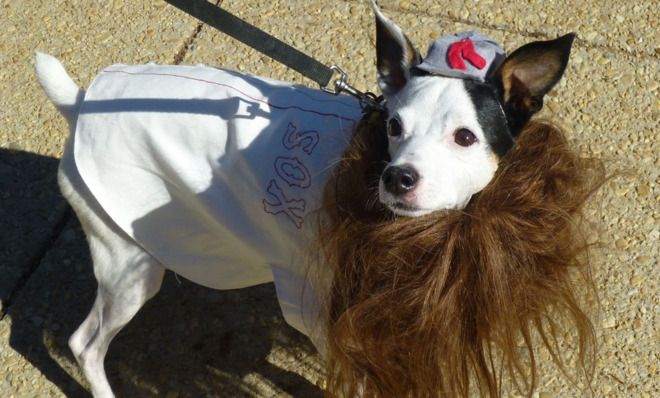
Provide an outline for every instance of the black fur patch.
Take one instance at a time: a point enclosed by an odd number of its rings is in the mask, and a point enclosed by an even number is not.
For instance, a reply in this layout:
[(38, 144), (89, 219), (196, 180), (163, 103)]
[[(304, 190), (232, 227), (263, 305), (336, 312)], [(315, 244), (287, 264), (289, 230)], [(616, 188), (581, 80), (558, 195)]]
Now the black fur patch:
[(463, 80), (466, 89), (476, 109), (478, 121), (483, 129), (486, 139), (493, 150), (500, 158), (513, 146), (514, 140), (508, 127), (506, 118), (501, 107), (495, 91), (490, 85), (470, 80)]

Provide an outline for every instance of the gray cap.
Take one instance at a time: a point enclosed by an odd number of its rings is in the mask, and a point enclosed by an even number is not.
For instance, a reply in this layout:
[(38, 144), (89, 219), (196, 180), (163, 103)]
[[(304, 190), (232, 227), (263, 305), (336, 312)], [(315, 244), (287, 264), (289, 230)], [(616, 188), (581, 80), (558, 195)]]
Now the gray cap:
[(432, 74), (456, 78), (477, 80), (483, 82), (490, 73), (498, 68), (505, 58), (505, 52), (496, 42), (474, 31), (469, 31), (439, 38), (432, 43), (426, 57), (417, 67)]

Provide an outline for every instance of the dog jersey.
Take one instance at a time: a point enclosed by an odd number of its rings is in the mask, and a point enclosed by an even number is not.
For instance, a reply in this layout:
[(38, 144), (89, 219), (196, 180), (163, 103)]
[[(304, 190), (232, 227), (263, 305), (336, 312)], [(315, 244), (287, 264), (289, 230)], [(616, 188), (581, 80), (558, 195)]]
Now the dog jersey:
[(307, 250), (315, 234), (321, 194), (333, 166), (341, 156), (361, 115), (360, 105), (349, 96), (335, 96), (305, 87), (204, 66), (159, 66), (150, 64), (137, 66), (114, 65), (104, 69), (87, 90), (80, 106), (74, 140), (74, 156), (79, 173), (92, 194), (114, 222), (165, 267), (194, 282), (216, 289), (233, 289), (274, 281), (279, 302), (287, 322), (307, 335), (318, 311), (314, 289), (308, 282), (306, 265), (312, 253)]

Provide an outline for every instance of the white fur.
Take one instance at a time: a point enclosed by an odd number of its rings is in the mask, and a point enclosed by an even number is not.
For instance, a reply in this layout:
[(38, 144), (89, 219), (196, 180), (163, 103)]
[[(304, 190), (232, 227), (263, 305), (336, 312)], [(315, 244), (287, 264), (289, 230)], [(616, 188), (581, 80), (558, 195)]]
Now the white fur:
[[(390, 166), (409, 165), (419, 172), (420, 178), (415, 188), (401, 197), (397, 197), (388, 192), (381, 181), (379, 189), (380, 200), (394, 212), (406, 216), (419, 216), (441, 209), (463, 208), (472, 196), (484, 188), (492, 178), (497, 166), (495, 159), (477, 119), (477, 112), (461, 80), (434, 76), (421, 76), (412, 78), (400, 92), (388, 98), (387, 105), (390, 116), (398, 118), (403, 128), (403, 135), (389, 138)], [(467, 128), (476, 135), (479, 141), (468, 147), (462, 147), (454, 142), (454, 133), (461, 128)], [(402, 202), (415, 210), (404, 210), (393, 206), (397, 202)]]
[(35, 57), (35, 67), (38, 80), (44, 90), (53, 103), (69, 122), (76, 115), (77, 107), (82, 99), (84, 93), (74, 82), (68, 74), (62, 64), (54, 57), (48, 54), (36, 52)]
[[(385, 79), (378, 80), (386, 97), (386, 104), (390, 117), (400, 120), (403, 130), (402, 135), (389, 138), (390, 166), (404, 166), (414, 169), (419, 178), (403, 190), (393, 189), (398, 195), (389, 192), (381, 181), (379, 189), (380, 201), (397, 214), (404, 216), (420, 216), (437, 210), (463, 208), (473, 195), (481, 190), (490, 182), (497, 167), (497, 158), (489, 146), (477, 116), (477, 112), (463, 81), (436, 76), (411, 76), (409, 60), (387, 59), (382, 68), (401, 68), (396, 87), (388, 87)], [(165, 268), (119, 227), (96, 200), (83, 180), (74, 159), (73, 146), (79, 108), (85, 93), (77, 87), (60, 62), (48, 54), (36, 53), (36, 67), (37, 78), (50, 99), (68, 120), (71, 132), (58, 172), (58, 181), (63, 195), (75, 210), (89, 241), (98, 288), (96, 299), (88, 316), (69, 340), (69, 344), (90, 385), (95, 397), (109, 398), (114, 396), (105, 374), (103, 361), (111, 340), (131, 319), (148, 299), (157, 293), (162, 282)], [(392, 51), (383, 51), (389, 54), (403, 54), (404, 58), (411, 55), (408, 40), (401, 29), (381, 13), (374, 1), (370, 0), (378, 21), (389, 31), (385, 45), (399, 46)], [(464, 128), (470, 130), (478, 138), (474, 144), (464, 147), (457, 144), (454, 138), (456, 131)], [(387, 76), (388, 70), (380, 70), (380, 76)]]
[[(91, 387), (93, 396), (106, 398), (114, 396), (105, 374), (103, 361), (111, 340), (137, 312), (160, 288), (165, 268), (119, 228), (98, 203), (81, 178), (73, 156), (73, 142), (78, 108), (85, 93), (75, 85), (58, 60), (46, 54), (37, 53), (36, 68), (38, 79), (48, 96), (69, 121), (71, 132), (58, 173), (58, 181), (63, 195), (69, 202), (80, 220), (89, 242), (98, 288), (96, 299), (90, 313), (71, 338), (69, 344)], [(418, 187), (404, 199), (420, 210), (399, 213), (414, 216), (424, 214), (436, 209), (462, 207), (472, 194), (480, 189), (488, 182), (495, 168), (476, 117), (476, 112), (460, 82), (450, 79), (417, 77), (410, 80), (400, 92), (388, 99), (388, 107), (392, 115), (400, 117), (406, 131), (402, 138), (390, 140), (392, 164), (412, 164), (418, 169), (422, 177)], [(467, 148), (459, 147), (453, 140), (453, 132), (460, 127), (467, 127), (478, 135), (479, 143)], [(388, 194), (381, 192), (383, 202), (389, 204)]]
[(127, 324), (147, 300), (154, 296), (159, 289), (164, 275), (164, 268), (121, 230), (108, 216), (94, 198), (84, 183), (77, 169), (73, 155), (73, 134), (75, 130), (76, 111), (85, 92), (77, 87), (58, 60), (50, 55), (36, 53), (36, 71), (39, 81), (47, 95), (68, 120), (71, 131), (58, 171), (58, 182), (63, 195), (75, 211), (87, 236), (94, 266), (94, 271), (98, 284), (97, 295), (90, 313), (69, 340), (69, 346), (90, 384), (94, 397), (101, 398), (115, 397), (106, 377), (103, 362), (110, 342), (123, 326)]
[[(399, 119), (403, 128), (403, 135), (389, 138), (390, 166), (403, 166), (414, 169), (420, 177), (413, 188), (402, 194), (393, 194), (387, 190), (382, 180), (379, 185), (379, 200), (395, 214), (406, 216), (421, 216), (437, 210), (463, 208), (474, 194), (484, 188), (491, 179), (498, 165), (477, 118), (477, 113), (462, 80), (437, 76), (411, 76), (409, 61), (406, 56), (410, 54), (409, 42), (404, 33), (396, 24), (382, 14), (374, 0), (370, 0), (372, 8), (381, 27), (389, 32), (383, 46), (393, 46), (393, 53), (402, 53), (404, 59), (385, 62), (381, 65), (379, 84), (385, 97), (389, 116)], [(454, 132), (464, 127), (476, 135), (478, 142), (468, 147), (462, 147), (454, 142)], [(383, 75), (389, 75), (391, 67), (399, 67), (406, 80), (404, 87), (390, 87)]]

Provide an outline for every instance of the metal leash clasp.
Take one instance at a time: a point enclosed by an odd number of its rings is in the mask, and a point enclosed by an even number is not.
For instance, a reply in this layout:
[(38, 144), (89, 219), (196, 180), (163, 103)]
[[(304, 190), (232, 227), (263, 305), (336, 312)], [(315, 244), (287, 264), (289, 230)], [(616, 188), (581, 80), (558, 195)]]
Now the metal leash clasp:
[(377, 109), (381, 109), (383, 108), (382, 104), (378, 101), (377, 97), (374, 93), (368, 92), (361, 92), (348, 83), (348, 79), (349, 75), (337, 65), (331, 65), (329, 68), (340, 75), (334, 82), (334, 88), (329, 88), (326, 86), (321, 86), (321, 90), (334, 95), (337, 95), (344, 92), (358, 99), (363, 110), (367, 110), (368, 108)]

